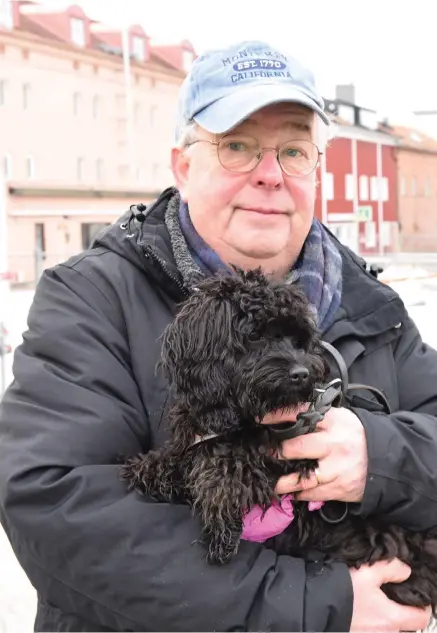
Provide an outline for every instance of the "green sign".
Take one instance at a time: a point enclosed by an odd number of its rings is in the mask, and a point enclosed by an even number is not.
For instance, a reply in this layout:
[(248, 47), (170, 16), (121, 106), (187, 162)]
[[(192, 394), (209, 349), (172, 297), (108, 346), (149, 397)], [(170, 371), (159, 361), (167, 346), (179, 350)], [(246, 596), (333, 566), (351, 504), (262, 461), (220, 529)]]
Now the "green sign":
[(358, 206), (357, 211), (358, 221), (361, 222), (368, 222), (372, 221), (373, 217), (373, 209), (371, 205), (366, 205), (362, 206)]

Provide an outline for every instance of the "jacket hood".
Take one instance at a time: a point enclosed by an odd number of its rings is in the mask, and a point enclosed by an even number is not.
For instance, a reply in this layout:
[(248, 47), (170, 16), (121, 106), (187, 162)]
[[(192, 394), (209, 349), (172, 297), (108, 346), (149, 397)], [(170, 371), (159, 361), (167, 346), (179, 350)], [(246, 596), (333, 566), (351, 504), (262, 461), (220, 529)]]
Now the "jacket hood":
[(178, 191), (172, 187), (163, 191), (157, 200), (146, 208), (142, 203), (134, 204), (113, 224), (105, 229), (95, 240), (91, 248), (105, 248), (128, 260), (134, 265), (144, 270), (149, 268), (145, 254), (151, 250), (168, 265), (172, 272), (177, 273), (177, 269), (173, 256), (170, 237), (164, 220), (165, 212), (169, 203), (175, 196), (179, 196)]

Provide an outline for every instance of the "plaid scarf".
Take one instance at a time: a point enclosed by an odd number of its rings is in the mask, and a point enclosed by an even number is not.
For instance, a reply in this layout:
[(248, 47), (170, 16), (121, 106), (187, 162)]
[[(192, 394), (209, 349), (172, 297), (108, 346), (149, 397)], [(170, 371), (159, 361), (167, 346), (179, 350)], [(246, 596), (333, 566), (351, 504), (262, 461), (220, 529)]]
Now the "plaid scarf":
[[(309, 302), (317, 316), (319, 330), (323, 333), (330, 327), (341, 301), (342, 285), (342, 260), (339, 252), (321, 223), (314, 219), (300, 256), (285, 280), (292, 282), (298, 281), (305, 293)], [(200, 274), (211, 275), (220, 270), (229, 270), (229, 268), (209, 246), (197, 232), (192, 223), (187, 205), (176, 195), (169, 204), (166, 215), (166, 223), (169, 230), (176, 262), (184, 279), (185, 283), (189, 286), (193, 283), (193, 279)]]

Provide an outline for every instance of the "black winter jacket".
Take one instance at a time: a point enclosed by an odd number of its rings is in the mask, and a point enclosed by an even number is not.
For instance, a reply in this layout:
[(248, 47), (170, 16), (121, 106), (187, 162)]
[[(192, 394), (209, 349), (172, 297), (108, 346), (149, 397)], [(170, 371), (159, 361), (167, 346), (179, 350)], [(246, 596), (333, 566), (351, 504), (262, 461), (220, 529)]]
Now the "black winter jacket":
[[(169, 390), (162, 376), (155, 373), (160, 335), (184, 296), (163, 217), (172, 190), (166, 190), (148, 212), (144, 224), (129, 220), (129, 212), (105, 232), (90, 250), (45, 272), (37, 288), (22, 345), (15, 351), (14, 380), (3, 399), (0, 412), (0, 515), (17, 557), (38, 593), (37, 631), (348, 631), (352, 612), (352, 587), (348, 570), (342, 564), (326, 564), (321, 571), (299, 559), (276, 555), (258, 543), (243, 542), (238, 556), (224, 567), (208, 566), (195, 542), (199, 535), (199, 523), (187, 506), (153, 503), (135, 493), (128, 493), (118, 474), (117, 459), (161, 444), (168, 436), (163, 420)], [(417, 530), (437, 525), (437, 353), (424, 344), (397, 294), (367, 273), (361, 260), (339, 244), (343, 260), (343, 300), (335, 322), (324, 337), (344, 355), (352, 381), (370, 384), (383, 390), (395, 413), (382, 415), (370, 393), (357, 393), (352, 404), (366, 431), (370, 468), (363, 502), (354, 509), (364, 517), (377, 512), (386, 520)]]

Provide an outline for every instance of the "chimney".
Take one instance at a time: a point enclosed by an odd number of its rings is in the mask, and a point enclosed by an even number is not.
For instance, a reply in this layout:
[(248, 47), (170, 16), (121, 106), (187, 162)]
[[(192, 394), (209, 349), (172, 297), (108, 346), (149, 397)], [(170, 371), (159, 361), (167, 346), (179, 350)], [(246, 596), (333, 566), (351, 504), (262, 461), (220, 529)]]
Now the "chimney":
[(355, 88), (354, 84), (344, 84), (336, 86), (336, 99), (352, 104), (355, 104)]

